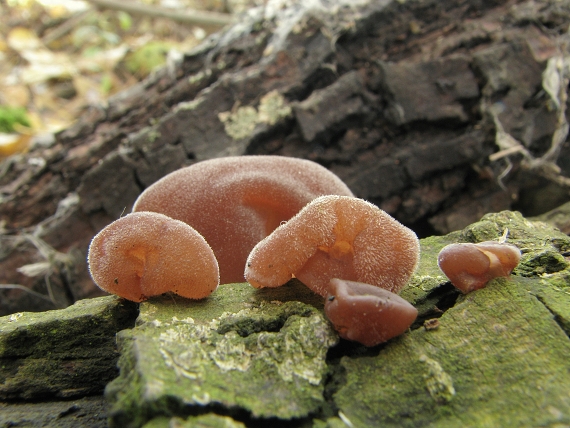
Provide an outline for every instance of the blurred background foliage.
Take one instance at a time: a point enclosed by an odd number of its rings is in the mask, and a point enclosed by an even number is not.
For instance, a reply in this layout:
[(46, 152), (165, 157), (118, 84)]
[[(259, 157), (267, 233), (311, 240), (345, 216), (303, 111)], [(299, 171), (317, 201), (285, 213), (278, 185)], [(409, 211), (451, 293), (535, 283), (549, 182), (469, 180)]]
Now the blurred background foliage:
[[(78, 117), (86, 106), (96, 104), (104, 105), (108, 97), (145, 78), (154, 70), (196, 46), (211, 33), (217, 31), (249, 8), (263, 4), (264, 0), (95, 0), (90, 1), (70, 0), (8, 0), (0, 2), (0, 158), (26, 150), (34, 141), (53, 138), (53, 133), (66, 128)], [(200, 18), (202, 13), (211, 14), (215, 23)], [(198, 19), (194, 20), (192, 13), (198, 13)], [(175, 14), (175, 19), (167, 18)]]

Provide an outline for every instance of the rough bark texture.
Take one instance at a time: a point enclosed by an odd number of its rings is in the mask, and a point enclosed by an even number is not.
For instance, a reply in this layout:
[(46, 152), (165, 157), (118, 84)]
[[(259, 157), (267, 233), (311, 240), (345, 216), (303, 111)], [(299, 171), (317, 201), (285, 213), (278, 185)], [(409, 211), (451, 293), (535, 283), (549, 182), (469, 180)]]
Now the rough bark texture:
[[(99, 294), (87, 274), (84, 259), (89, 240), (99, 229), (129, 210), (138, 194), (157, 179), (182, 166), (213, 157), (246, 154), (274, 154), (307, 158), (319, 162), (338, 174), (359, 197), (369, 199), (423, 236), (459, 229), (491, 211), (514, 208), (535, 216), (568, 200), (566, 182), (535, 168), (525, 167), (519, 155), (509, 156), (513, 168), (505, 178), (499, 179), (507, 164), (504, 157), (492, 163), (487, 157), (498, 150), (495, 142), (500, 130), (519, 140), (535, 159), (546, 154), (559, 121), (551, 100), (541, 85), (548, 58), (566, 54), (564, 40), (570, 13), (568, 2), (529, 0), (478, 0), (374, 1), (318, 0), (307, 2), (273, 2), (265, 9), (255, 9), (234, 26), (208, 40), (203, 46), (102, 106), (91, 106), (74, 126), (58, 134), (52, 145), (34, 147), (29, 153), (8, 159), (2, 165), (0, 218), (3, 223), (0, 269), (0, 284), (22, 284), (44, 294), (48, 278), (57, 305), (64, 306), (78, 299)], [(0, 315), (20, 310), (54, 308), (52, 303), (14, 289), (1, 291)], [(50, 270), (32, 278), (15, 271), (21, 266), (47, 260)], [(556, 159), (564, 175), (570, 175), (570, 151), (564, 146)], [(37, 248), (44, 242), (57, 252)]]

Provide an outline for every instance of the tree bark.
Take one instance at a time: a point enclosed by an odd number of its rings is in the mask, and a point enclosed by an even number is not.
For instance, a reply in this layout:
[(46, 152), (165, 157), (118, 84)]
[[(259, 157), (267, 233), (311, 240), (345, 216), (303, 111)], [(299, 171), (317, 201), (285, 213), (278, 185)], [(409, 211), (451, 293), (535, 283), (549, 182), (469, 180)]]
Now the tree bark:
[[(107, 106), (90, 106), (74, 125), (57, 135), (53, 144), (33, 147), (29, 153), (6, 159), (0, 167), (2, 237), (0, 283), (20, 284), (47, 295), (48, 285), (58, 306), (99, 293), (86, 272), (85, 253), (92, 235), (130, 209), (137, 196), (146, 187), (173, 170), (206, 159), (228, 155), (271, 154), (308, 158), (329, 168), (348, 184), (355, 194), (374, 203), (423, 236), (457, 230), (492, 211), (517, 208), (527, 215), (537, 215), (569, 200), (570, 152), (565, 142), (567, 76), (559, 72), (559, 92), (553, 95), (542, 86), (550, 58), (568, 59), (567, 37), (570, 7), (566, 2), (529, 0), (480, 0), (376, 1), (323, 0), (308, 2), (276, 2), (242, 16), (239, 23), (209, 38), (202, 46), (110, 100)], [(0, 315), (20, 311), (53, 308), (53, 304), (16, 289), (0, 290)], [(47, 262), (45, 273), (29, 278), (15, 269), (37, 262)], [(488, 157), (500, 151), (493, 162)]]

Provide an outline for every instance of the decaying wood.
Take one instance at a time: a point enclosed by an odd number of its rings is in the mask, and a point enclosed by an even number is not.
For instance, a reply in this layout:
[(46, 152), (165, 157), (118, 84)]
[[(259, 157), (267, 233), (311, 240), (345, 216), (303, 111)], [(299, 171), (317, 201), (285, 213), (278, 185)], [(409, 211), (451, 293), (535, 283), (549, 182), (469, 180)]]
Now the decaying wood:
[[(422, 235), (448, 232), (465, 226), (491, 211), (519, 209), (529, 216), (538, 214), (569, 200), (570, 152), (562, 143), (552, 151), (553, 139), (563, 136), (566, 114), (559, 114), (564, 104), (542, 85), (549, 60), (560, 57), (558, 94), (566, 93), (567, 32), (570, 5), (558, 1), (429, 0), (424, 2), (317, 0), (306, 2), (282, 1), (248, 12), (233, 26), (207, 40), (202, 46), (101, 106), (90, 106), (76, 124), (57, 135), (53, 144), (35, 146), (29, 153), (5, 160), (0, 169), (2, 237), (0, 283), (21, 284), (47, 295), (45, 275), (26, 277), (16, 269), (46, 260), (25, 235), (33, 235), (59, 253), (76, 256), (74, 267), (52, 264), (49, 279), (58, 305), (98, 293), (87, 274), (84, 259), (89, 240), (99, 229), (129, 210), (138, 194), (154, 181), (177, 168), (212, 157), (247, 154), (275, 154), (307, 158), (323, 164), (339, 175), (358, 196), (370, 200)], [(0, 315), (22, 310), (53, 308), (52, 304), (15, 289), (1, 290)], [(489, 156), (509, 147), (517, 147), (491, 162)]]

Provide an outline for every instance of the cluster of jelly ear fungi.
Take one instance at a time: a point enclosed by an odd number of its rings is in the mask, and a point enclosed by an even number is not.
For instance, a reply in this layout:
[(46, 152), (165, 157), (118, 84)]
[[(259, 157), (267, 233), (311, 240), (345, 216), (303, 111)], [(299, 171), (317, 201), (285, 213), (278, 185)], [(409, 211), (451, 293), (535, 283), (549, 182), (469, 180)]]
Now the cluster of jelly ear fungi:
[(325, 298), (325, 313), (342, 337), (372, 346), (405, 332), (417, 316), (417, 310), (397, 294), (409, 280), (419, 261), (419, 242), (415, 233), (372, 204), (357, 198), (339, 178), (327, 169), (311, 161), (277, 156), (238, 156), (203, 161), (169, 174), (145, 190), (135, 202), (132, 213), (113, 222), (96, 235), (90, 244), (88, 260), (91, 275), (98, 286), (104, 290), (137, 302), (169, 291), (193, 300), (207, 297), (221, 283), (242, 282), (244, 278), (255, 288), (281, 286), (294, 277)]

